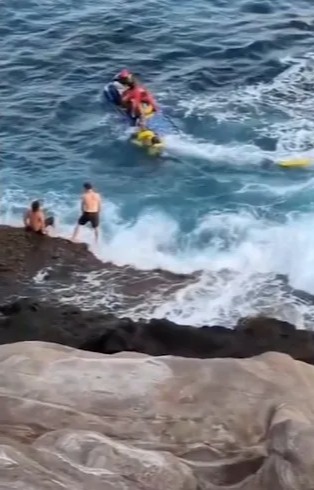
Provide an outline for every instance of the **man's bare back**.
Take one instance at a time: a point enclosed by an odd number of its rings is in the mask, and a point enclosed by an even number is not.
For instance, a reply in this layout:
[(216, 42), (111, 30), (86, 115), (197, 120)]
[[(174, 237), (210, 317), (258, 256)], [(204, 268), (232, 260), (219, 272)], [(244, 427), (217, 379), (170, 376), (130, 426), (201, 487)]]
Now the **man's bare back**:
[(74, 242), (78, 236), (79, 226), (83, 226), (90, 222), (95, 234), (95, 240), (98, 241), (98, 232), (100, 216), (101, 206), (101, 198), (100, 194), (95, 191), (90, 183), (83, 184), (84, 192), (81, 198), (81, 207), (82, 213), (75, 228), (72, 238)]
[(83, 212), (92, 213), (98, 213), (100, 212), (101, 204), (101, 199), (100, 194), (91, 189), (84, 192), (82, 196), (82, 210)]
[(28, 210), (26, 214), (25, 221), (26, 226), (29, 226), (34, 232), (43, 231), (44, 233), (45, 223), (45, 218), (44, 214), (41, 210), (34, 212), (30, 210)]

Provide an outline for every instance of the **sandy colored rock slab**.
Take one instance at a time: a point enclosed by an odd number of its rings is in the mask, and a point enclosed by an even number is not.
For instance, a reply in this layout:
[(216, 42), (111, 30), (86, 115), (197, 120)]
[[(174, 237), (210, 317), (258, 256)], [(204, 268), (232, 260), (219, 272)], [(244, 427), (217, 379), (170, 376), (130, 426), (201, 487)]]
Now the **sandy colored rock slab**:
[(246, 360), (221, 359), (201, 360), (168, 357), (154, 358), (145, 355), (125, 353), (109, 356), (80, 351), (59, 345), (31, 342), (0, 346), (0, 397), (1, 401), (0, 424), (1, 437), (0, 464), (0, 488), (60, 489), (65, 484), (67, 488), (111, 489), (233, 490), (308, 490), (314, 487), (314, 369), (285, 355), (272, 353)]

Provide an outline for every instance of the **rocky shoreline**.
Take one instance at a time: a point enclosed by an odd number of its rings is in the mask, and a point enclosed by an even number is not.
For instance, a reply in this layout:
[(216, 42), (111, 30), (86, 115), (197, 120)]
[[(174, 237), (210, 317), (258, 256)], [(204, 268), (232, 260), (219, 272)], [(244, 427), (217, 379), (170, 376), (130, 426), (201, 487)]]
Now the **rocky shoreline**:
[[(232, 329), (213, 325), (200, 328), (177, 325), (167, 320), (133, 321), (128, 318), (120, 318), (113, 314), (93, 311), (85, 311), (77, 307), (52, 301), (50, 297), (44, 301), (38, 293), (33, 279), (40, 271), (43, 277), (41, 283), (48, 283), (59, 279), (69, 283), (75, 280), (75, 274), (81, 271), (88, 272), (104, 269), (108, 271), (120, 269), (110, 264), (104, 264), (91, 254), (85, 245), (72, 243), (60, 238), (40, 237), (24, 233), (23, 229), (1, 226), (0, 233), (0, 344), (30, 340), (59, 343), (71, 347), (107, 354), (130, 351), (156, 356), (167, 355), (202, 358), (245, 358), (271, 351), (286, 353), (298, 360), (314, 365), (314, 335), (311, 331), (299, 330), (290, 323), (271, 318), (260, 317), (240, 319)], [(134, 294), (135, 298), (144, 289), (156, 287), (161, 281), (171, 280), (174, 288), (179, 287), (187, 278), (157, 271), (150, 275), (151, 279), (147, 280), (147, 274), (137, 278), (130, 287), (135, 289)], [(133, 277), (131, 268), (120, 268), (126, 282)]]
[[(36, 298), (36, 300), (49, 298), (49, 302), (57, 304), (61, 301), (79, 305), (82, 309), (91, 309), (90, 305), (100, 304), (100, 311), (107, 310), (117, 314), (120, 309), (128, 309), (140, 303), (148, 304), (151, 297), (159, 298), (163, 296), (165, 288), (169, 295), (190, 284), (198, 278), (198, 273), (188, 275), (174, 274), (158, 269), (147, 272), (136, 269), (130, 266), (119, 267), (109, 262), (105, 263), (96, 258), (88, 249), (87, 245), (80, 243), (74, 243), (63, 238), (55, 237), (44, 237), (27, 233), (21, 228), (0, 225), (0, 305), (15, 298), (22, 297)], [(104, 303), (104, 297), (111, 299)], [(118, 304), (122, 298), (123, 305)]]

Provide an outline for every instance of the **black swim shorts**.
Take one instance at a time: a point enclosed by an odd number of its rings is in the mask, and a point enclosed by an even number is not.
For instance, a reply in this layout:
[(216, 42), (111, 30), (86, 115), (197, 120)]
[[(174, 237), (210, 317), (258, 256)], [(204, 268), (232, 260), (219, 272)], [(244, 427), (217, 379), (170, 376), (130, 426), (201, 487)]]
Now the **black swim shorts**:
[(99, 213), (97, 212), (83, 212), (78, 221), (78, 224), (83, 226), (88, 223), (90, 222), (92, 226), (92, 228), (97, 228), (99, 225)]

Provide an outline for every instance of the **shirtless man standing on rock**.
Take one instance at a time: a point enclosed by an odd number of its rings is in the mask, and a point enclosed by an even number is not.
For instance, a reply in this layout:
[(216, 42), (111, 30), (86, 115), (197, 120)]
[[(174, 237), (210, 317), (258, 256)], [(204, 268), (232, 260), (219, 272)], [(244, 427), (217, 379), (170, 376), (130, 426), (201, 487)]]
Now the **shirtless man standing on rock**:
[(76, 241), (80, 226), (83, 226), (90, 222), (95, 234), (95, 241), (98, 242), (99, 217), (101, 209), (101, 198), (99, 193), (95, 192), (92, 185), (90, 183), (86, 183), (82, 186), (84, 190), (81, 201), (81, 205), (82, 213), (75, 228), (72, 238), (73, 241)]

